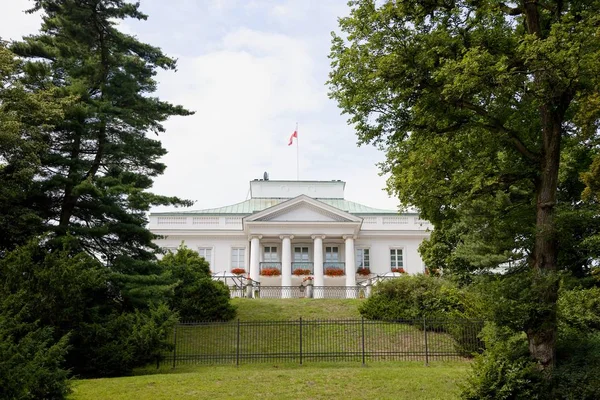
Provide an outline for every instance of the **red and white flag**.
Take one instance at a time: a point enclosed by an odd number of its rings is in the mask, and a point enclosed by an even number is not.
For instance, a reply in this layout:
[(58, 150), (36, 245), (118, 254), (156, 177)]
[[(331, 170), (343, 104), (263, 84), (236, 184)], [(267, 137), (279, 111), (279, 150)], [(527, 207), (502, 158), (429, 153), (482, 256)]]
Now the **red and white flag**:
[(293, 139), (296, 138), (297, 140), (298, 136), (297, 131), (298, 130), (294, 131), (292, 135), (290, 137), (289, 141), (288, 146), (291, 146), (293, 143)]

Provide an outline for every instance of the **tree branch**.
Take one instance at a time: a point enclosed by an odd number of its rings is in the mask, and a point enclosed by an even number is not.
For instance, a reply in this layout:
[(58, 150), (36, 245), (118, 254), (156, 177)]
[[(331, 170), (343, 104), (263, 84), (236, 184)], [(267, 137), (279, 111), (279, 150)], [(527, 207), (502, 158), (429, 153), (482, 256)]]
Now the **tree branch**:
[(510, 7), (504, 3), (499, 3), (499, 9), (509, 15), (514, 16), (520, 15), (524, 12), (518, 7)]
[(519, 137), (517, 132), (504, 126), (504, 124), (498, 119), (490, 115), (485, 109), (481, 107), (463, 100), (460, 100), (457, 105), (475, 112), (476, 114), (485, 118), (490, 122), (487, 124), (481, 124), (481, 126), (494, 131), (506, 134), (515, 147), (517, 151), (530, 160), (535, 162), (539, 162), (539, 155), (528, 149)]

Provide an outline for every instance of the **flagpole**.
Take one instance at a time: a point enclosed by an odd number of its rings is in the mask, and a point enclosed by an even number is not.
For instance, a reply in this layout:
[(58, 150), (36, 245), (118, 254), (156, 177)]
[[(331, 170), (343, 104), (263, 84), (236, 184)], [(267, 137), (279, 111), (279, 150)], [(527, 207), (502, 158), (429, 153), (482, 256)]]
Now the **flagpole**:
[(297, 137), (296, 135), (297, 153), (297, 181), (299, 181), (299, 136), (298, 127), (298, 123), (296, 123), (296, 129)]

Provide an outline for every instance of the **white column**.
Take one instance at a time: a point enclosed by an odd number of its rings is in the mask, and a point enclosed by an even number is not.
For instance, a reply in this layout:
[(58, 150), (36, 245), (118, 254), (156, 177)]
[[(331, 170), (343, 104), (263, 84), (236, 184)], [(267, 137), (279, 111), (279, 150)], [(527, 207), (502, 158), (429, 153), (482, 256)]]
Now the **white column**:
[[(281, 235), (280, 237), (282, 240), (282, 281), (281, 286), (287, 287), (291, 287), (291, 279), (292, 275), (291, 268), (292, 257), (291, 250), (291, 240), (294, 237), (290, 235)], [(282, 298), (291, 298), (291, 292), (288, 288), (282, 291)]]
[(345, 242), (345, 262), (346, 282), (346, 286), (356, 286), (356, 276), (355, 259), (354, 240), (354, 236), (350, 235), (351, 236), (344, 236)]
[(263, 237), (259, 235), (254, 235), (250, 237), (251, 242), (250, 251), (250, 277), (253, 281), (260, 282), (260, 239)]
[[(323, 255), (323, 239), (326, 237), (323, 235), (313, 235), (312, 238), (314, 241), (313, 245), (314, 261), (314, 286), (319, 287), (324, 287)], [(324, 289), (319, 289), (314, 292), (314, 298), (323, 298), (324, 294)]]

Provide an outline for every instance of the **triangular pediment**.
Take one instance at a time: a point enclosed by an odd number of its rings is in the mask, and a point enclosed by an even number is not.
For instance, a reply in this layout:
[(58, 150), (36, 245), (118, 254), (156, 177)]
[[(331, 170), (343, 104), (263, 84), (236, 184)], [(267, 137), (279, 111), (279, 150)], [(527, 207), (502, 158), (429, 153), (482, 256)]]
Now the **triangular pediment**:
[(270, 222), (361, 222), (363, 219), (304, 195), (302, 195), (293, 199), (269, 208), (245, 218), (247, 222), (253, 221)]

